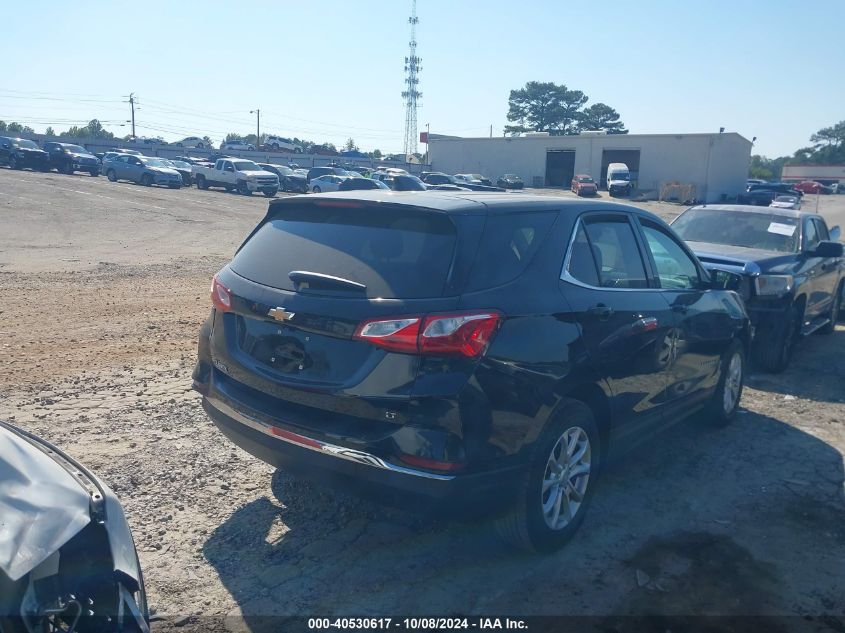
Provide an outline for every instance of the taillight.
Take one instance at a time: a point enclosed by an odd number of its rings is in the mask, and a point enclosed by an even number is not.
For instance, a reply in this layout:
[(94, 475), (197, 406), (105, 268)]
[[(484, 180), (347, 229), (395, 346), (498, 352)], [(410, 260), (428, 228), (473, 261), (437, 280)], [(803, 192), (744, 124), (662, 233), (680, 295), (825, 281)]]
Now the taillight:
[(211, 297), (214, 307), (219, 310), (225, 312), (231, 310), (231, 295), (230, 290), (223, 285), (218, 278), (216, 274), (212, 279), (211, 290)]
[(366, 341), (392, 351), (433, 355), (457, 355), (472, 358), (484, 355), (502, 320), (502, 315), (495, 312), (482, 312), (438, 315), (397, 317), (393, 319), (376, 319), (363, 322), (356, 331), (353, 338)]

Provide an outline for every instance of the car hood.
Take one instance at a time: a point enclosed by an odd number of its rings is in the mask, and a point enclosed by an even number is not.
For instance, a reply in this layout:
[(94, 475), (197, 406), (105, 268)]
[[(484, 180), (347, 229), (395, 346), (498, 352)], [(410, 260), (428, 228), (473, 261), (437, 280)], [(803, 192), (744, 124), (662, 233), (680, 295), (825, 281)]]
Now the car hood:
[(759, 274), (763, 272), (781, 272), (788, 265), (795, 262), (796, 254), (730, 245), (689, 241), (688, 245), (707, 268), (717, 267), (730, 269), (736, 272), (748, 274)]
[(262, 170), (248, 170), (250, 171), (244, 170), (240, 170), (240, 173), (244, 173), (248, 176), (272, 176), (278, 178), (278, 176), (274, 173)]
[(16, 580), (38, 565), (90, 523), (90, 495), (72, 475), (48, 455), (21, 436), (0, 426), (0, 567), (12, 580)]
[[(141, 575), (133, 539), (120, 502), (105, 484), (54, 446), (13, 426), (0, 421), (0, 569), (14, 581), (28, 573), (70, 540), (92, 521), (93, 508), (102, 501), (99, 511), (106, 527), (114, 571), (121, 571), (141, 584)], [(92, 494), (82, 484), (83, 479), (90, 481), (97, 490)], [(79, 471), (79, 479), (68, 470)], [(65, 467), (58, 461), (66, 457)]]

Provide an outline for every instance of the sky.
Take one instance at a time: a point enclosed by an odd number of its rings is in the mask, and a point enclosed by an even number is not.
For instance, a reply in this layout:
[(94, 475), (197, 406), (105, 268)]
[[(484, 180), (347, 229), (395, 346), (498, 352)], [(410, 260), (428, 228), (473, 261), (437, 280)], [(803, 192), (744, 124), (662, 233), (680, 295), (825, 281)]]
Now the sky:
[[(130, 133), (128, 94), (138, 96), (137, 134), (175, 141), (189, 135), (208, 135), (217, 143), (229, 132), (255, 133), (255, 116), (250, 110), (261, 109), (261, 132), (341, 145), (351, 136), (362, 150), (402, 151), (405, 112), (402, 99), (404, 58), (408, 53), (410, 0), (235, 1), (231, 0), (123, 1), (16, 0), (3, 6), (4, 37), (0, 39), (0, 120), (25, 122), (40, 133), (50, 124), (58, 132), (96, 117), (119, 137)], [(510, 91), (534, 80), (564, 84), (616, 109), (631, 133), (688, 133), (727, 130), (756, 140), (753, 152), (775, 158), (808, 145), (811, 133), (845, 119), (845, 45), (842, 38), (842, 0), (713, 0), (693, 3), (663, 0), (580, 2), (565, 0), (418, 0), (418, 54), (421, 58), (419, 131), (473, 137), (503, 134)]]

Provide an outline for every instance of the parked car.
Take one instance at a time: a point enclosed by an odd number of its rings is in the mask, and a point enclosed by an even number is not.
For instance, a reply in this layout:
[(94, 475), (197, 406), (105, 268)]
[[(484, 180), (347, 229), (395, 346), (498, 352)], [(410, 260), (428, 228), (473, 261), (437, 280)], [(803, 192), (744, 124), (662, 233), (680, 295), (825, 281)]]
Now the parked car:
[(284, 151), (294, 153), (302, 153), (303, 149), (300, 145), (296, 143), (291, 139), (273, 135), (266, 135), (263, 148), (275, 151)]
[(176, 170), (181, 176), (183, 186), (190, 187), (193, 181), (193, 176), (192, 172), (193, 166), (187, 162), (176, 159), (161, 159), (167, 166)]
[(160, 185), (175, 189), (181, 188), (183, 183), (180, 173), (174, 168), (168, 165), (166, 160), (158, 158), (121, 154), (109, 161), (106, 167), (106, 175), (109, 181), (114, 182), (121, 180), (128, 180), (144, 186)]
[(468, 174), (474, 181), (486, 186), (493, 186), (492, 181), (488, 178), (480, 174)]
[(168, 143), (162, 139), (158, 138), (138, 137), (130, 137), (126, 142), (133, 144), (146, 145), (150, 146), (155, 145), (168, 145)]
[(700, 411), (702, 423), (725, 425), (735, 416), (741, 396), (750, 326), (740, 297), (704, 269), (685, 244), (658, 217), (634, 207), (538, 196), (492, 196), (470, 192), (446, 196), (423, 192), (386, 201), (380, 191), (293, 198), (276, 201), (233, 258), (212, 280), (212, 312), (201, 329), (193, 383), (211, 420), (232, 442), (268, 463), (292, 473), (413, 506), (433, 503), (460, 513), (474, 507), (497, 513), (502, 535), (519, 545), (538, 550), (558, 549), (575, 533), (593, 496), (601, 465), (620, 452), (648, 441), (649, 433)]
[(773, 208), (780, 208), (797, 210), (801, 208), (801, 199), (796, 195), (777, 195), (769, 206)]
[(209, 143), (202, 138), (195, 136), (189, 136), (180, 141), (175, 143), (175, 147), (181, 147), (203, 149), (212, 147)]
[(236, 191), (243, 195), (250, 195), (254, 192), (259, 191), (267, 197), (274, 197), (278, 192), (280, 186), (278, 176), (274, 173), (265, 171), (252, 161), (234, 158), (219, 158), (213, 166), (194, 165), (193, 169), (194, 179), (198, 189), (207, 189), (211, 187), (221, 187), (229, 191)]
[(422, 181), (427, 185), (431, 185), (450, 184), (462, 186), (469, 183), (465, 180), (458, 179), (454, 176), (439, 172), (425, 172), (422, 176)]
[(506, 189), (524, 189), (524, 182), (520, 176), (513, 174), (505, 174), (504, 176), (497, 179), (497, 186)]
[(324, 174), (309, 181), (308, 186), (310, 192), (316, 193), (337, 191), (341, 183), (349, 177), (332, 174)]
[(80, 171), (84, 171), (95, 177), (100, 175), (100, 160), (83, 147), (72, 144), (53, 142), (45, 142), (42, 147), (48, 154), (49, 158), (48, 165), (50, 169), (57, 169), (60, 173), (71, 174)]
[(743, 276), (741, 291), (755, 331), (752, 353), (761, 367), (767, 371), (778, 372), (786, 368), (799, 338), (813, 332), (832, 333), (839, 316), (843, 293), (843, 244), (836, 242), (840, 237), (839, 226), (829, 230), (823, 218), (816, 214), (793, 210), (732, 205), (708, 205), (691, 208), (676, 218), (672, 225), (705, 265), (722, 267)]
[(793, 185), (795, 189), (803, 193), (820, 194), (830, 194), (834, 192), (830, 187), (816, 181), (803, 181)]
[(803, 192), (799, 189), (796, 188), (794, 183), (768, 182), (761, 184), (752, 184), (747, 187), (746, 192), (751, 193), (755, 191), (775, 191), (782, 194), (789, 195), (796, 195), (803, 196)]
[(397, 175), (392, 178), (389, 187), (394, 190), (399, 191), (423, 191), (428, 188), (418, 177), (411, 175)]
[(460, 191), (465, 192), (472, 191), (468, 188), (455, 184), (443, 184), (433, 185), (425, 184), (426, 190), (429, 191)]
[(581, 174), (574, 177), (571, 182), (571, 191), (580, 196), (594, 196), (598, 194), (598, 186), (591, 176), (583, 174)]
[(58, 447), (8, 423), (0, 422), (0, 506), (2, 513), (0, 536), (0, 630), (10, 633), (64, 631), (149, 633), (149, 616), (143, 577), (131, 532), (118, 498), (98, 477)]
[[(768, 207), (777, 197), (784, 195), (783, 192), (776, 190), (766, 190), (756, 189), (749, 192), (739, 194), (736, 201), (741, 205), (764, 206)], [(792, 193), (797, 196), (797, 191)]]
[(344, 179), (338, 186), (337, 191), (373, 190), (380, 189), (385, 190), (391, 190), (388, 186), (381, 181), (375, 180), (369, 178), (352, 176)]
[(255, 151), (255, 147), (253, 144), (247, 143), (244, 141), (229, 141), (221, 144), (220, 150), (230, 150), (251, 151)]
[(281, 165), (259, 163), (259, 167), (278, 176), (280, 183), (280, 189), (286, 192), (303, 193), (307, 193), (308, 189), (308, 184), (305, 175), (297, 174), (291, 168)]
[(306, 177), (309, 184), (313, 180), (323, 175), (330, 174), (341, 176), (348, 176), (348, 172), (344, 169), (338, 166), (321, 166), (319, 167), (313, 167), (307, 171)]
[(48, 153), (39, 148), (37, 144), (31, 140), (13, 137), (0, 136), (0, 163), (5, 163), (12, 169), (23, 169), (27, 168), (45, 171), (48, 169), (49, 159)]

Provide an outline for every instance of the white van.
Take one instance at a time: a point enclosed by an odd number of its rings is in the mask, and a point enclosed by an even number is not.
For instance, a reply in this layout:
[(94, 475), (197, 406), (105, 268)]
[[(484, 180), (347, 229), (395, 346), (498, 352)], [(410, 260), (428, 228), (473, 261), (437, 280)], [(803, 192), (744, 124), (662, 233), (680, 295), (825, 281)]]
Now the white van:
[(626, 164), (622, 163), (609, 163), (607, 170), (606, 178), (607, 184), (607, 189), (610, 195), (619, 194), (629, 195), (631, 191), (630, 173)]
[(302, 153), (302, 147), (293, 142), (291, 139), (273, 135), (266, 135), (264, 143), (264, 148), (276, 151), (283, 151), (295, 153)]

